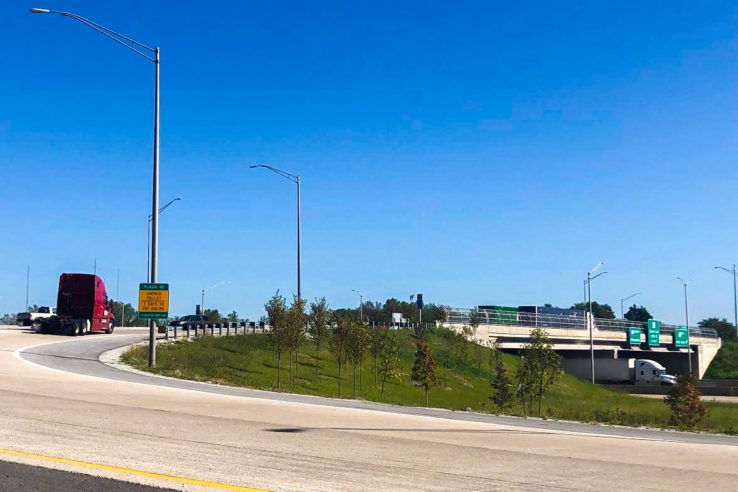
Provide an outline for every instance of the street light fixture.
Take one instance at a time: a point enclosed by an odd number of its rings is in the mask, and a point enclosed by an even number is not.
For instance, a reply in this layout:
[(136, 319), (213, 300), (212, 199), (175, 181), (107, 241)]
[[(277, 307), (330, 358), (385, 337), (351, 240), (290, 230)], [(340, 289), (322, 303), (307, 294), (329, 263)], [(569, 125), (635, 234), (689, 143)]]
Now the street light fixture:
[(202, 289), (201, 298), (201, 311), (204, 315), (205, 310), (204, 305), (204, 301), (205, 293), (209, 290), (211, 290), (219, 286), (229, 283), (231, 281), (222, 281), (210, 287)]
[(692, 375), (691, 350), (691, 340), (689, 340), (689, 319), (688, 302), (687, 287), (692, 280), (685, 280), (680, 277), (676, 277), (683, 284), (684, 290), (685, 317), (685, 323), (687, 331), (688, 345), (687, 349), (688, 361), (688, 366), (689, 374)]
[(637, 292), (639, 293), (636, 293), (620, 299), (621, 305), (621, 319), (624, 319), (624, 301), (626, 301), (641, 294), (641, 292)]
[(736, 266), (737, 265), (733, 264), (732, 269), (730, 269), (718, 266), (714, 267), (716, 269), (722, 270), (732, 275), (734, 282), (733, 281), (734, 287), (734, 327), (738, 328), (738, 298), (736, 292)]
[(593, 318), (591, 292), (591, 281), (609, 272), (601, 272), (593, 275), (605, 262), (599, 262), (593, 269), (588, 272), (586, 282), (588, 295), (589, 327), (590, 348), (591, 368), (591, 382), (595, 384), (595, 372), (594, 355), (593, 332)]
[(363, 323), (363, 298), (365, 294), (364, 292), (361, 292), (355, 289), (352, 289), (352, 291), (360, 296), (360, 322)]
[(268, 165), (250, 165), (250, 169), (260, 168), (264, 168), (269, 170), (296, 184), (297, 186), (297, 295), (298, 299), (302, 299), (301, 296), (301, 235), (300, 192), (300, 187), (301, 179), (299, 175), (294, 175)]
[[(159, 89), (160, 51), (159, 47), (152, 48), (101, 25), (73, 13), (40, 8), (31, 8), (29, 12), (39, 14), (57, 14), (75, 19), (155, 64), (154, 114), (153, 163), (152, 198), (152, 221), (150, 278), (150, 282), (157, 282), (158, 272), (158, 228), (159, 196)], [(156, 325), (154, 320), (149, 320), (149, 343), (148, 366), (153, 367), (156, 363), (156, 353), (155, 349), (156, 337)]]
[[(147, 282), (151, 282), (150, 271), (150, 240), (152, 216), (151, 214), (148, 215), (147, 232)], [(181, 200), (181, 198), (177, 197), (166, 204), (159, 209), (159, 215), (163, 212), (171, 205), (175, 202)]]

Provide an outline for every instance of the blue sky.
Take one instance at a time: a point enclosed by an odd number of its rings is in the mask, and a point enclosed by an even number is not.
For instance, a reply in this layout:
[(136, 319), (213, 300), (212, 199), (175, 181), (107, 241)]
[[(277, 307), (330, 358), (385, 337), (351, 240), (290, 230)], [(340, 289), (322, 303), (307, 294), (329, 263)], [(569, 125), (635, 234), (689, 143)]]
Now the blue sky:
[(31, 265), (31, 303), (53, 303), (59, 273), (92, 270), (94, 259), (113, 296), (119, 268), (121, 299), (132, 302), (146, 271), (146, 217), (150, 211), (153, 65), (70, 18), (27, 13), (31, 5), (75, 12), (161, 49), (161, 201), (183, 197), (161, 217), (160, 280), (171, 283), (173, 314), (191, 313), (203, 287), (230, 280), (207, 295), (206, 305), (254, 318), (277, 288), (288, 296), (295, 292), (295, 190), (292, 184), (264, 170), (247, 169), (252, 162), (268, 163), (303, 177), (303, 296), (326, 296), (333, 307), (357, 304), (356, 288), (377, 300), (423, 292), (427, 301), (458, 306), (540, 304), (567, 306), (580, 300), (585, 272), (602, 259), (609, 274), (593, 283), (593, 298), (619, 308), (619, 299), (640, 290), (637, 300), (664, 322), (683, 322), (683, 296), (677, 275), (690, 278), (690, 320), (711, 316), (732, 317), (732, 279), (712, 267), (738, 262), (736, 225), (738, 51), (735, 7), (727, 2), (595, 2), (591, 3), (503, 2), (211, 2), (94, 2), (4, 3), (0, 8), (0, 38), (5, 50), (0, 62), (0, 225), (0, 312), (16, 311), (24, 304), (26, 265)]

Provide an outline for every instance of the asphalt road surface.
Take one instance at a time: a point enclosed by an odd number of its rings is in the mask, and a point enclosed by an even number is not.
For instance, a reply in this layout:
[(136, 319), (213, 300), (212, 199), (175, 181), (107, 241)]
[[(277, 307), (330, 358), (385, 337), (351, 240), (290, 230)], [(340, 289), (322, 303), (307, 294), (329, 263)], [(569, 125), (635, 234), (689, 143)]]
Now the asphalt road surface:
[(173, 489), (166, 489), (105, 478), (97, 477), (80, 473), (69, 472), (11, 462), (0, 461), (0, 492), (32, 492), (59, 491), (64, 490), (82, 492), (165, 492)]
[[(224, 387), (160, 378), (120, 371), (98, 362), (100, 352), (138, 340), (140, 335), (91, 336), (77, 339), (34, 334), (18, 330), (2, 330), (0, 340), (0, 459), (177, 489), (200, 490), (216, 487), (227, 490), (598, 490), (618, 488), (661, 490), (688, 489), (733, 490), (738, 482), (738, 438), (500, 417), (463, 412), (409, 408)], [(50, 342), (54, 345), (38, 345), (13, 355), (17, 349)]]

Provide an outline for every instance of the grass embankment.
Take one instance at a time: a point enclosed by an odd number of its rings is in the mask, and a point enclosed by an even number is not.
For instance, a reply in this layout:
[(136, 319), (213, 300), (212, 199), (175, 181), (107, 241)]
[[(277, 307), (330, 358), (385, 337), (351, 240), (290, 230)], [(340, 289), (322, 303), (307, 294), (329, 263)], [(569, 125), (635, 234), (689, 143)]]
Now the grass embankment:
[(722, 346), (711, 363), (705, 375), (705, 379), (738, 379), (738, 342), (729, 342)]
[[(137, 368), (164, 375), (199, 381), (277, 391), (277, 363), (267, 336), (258, 334), (232, 337), (207, 337), (158, 346), (156, 368), (147, 368), (147, 347), (134, 347), (123, 355), (122, 361)], [(660, 400), (647, 399), (609, 390), (564, 374), (543, 399), (541, 415), (551, 418), (639, 426), (668, 428), (669, 408)], [(469, 407), (475, 411), (498, 413), (489, 399), (490, 393), (489, 348), (478, 349), (469, 342), (467, 356), (448, 358), (441, 337), (432, 332), (427, 338), (439, 363), (439, 384), (430, 390), (430, 406), (459, 410)], [(412, 332), (405, 331), (397, 333), (401, 344), (401, 377), (387, 382), (383, 396), (379, 395), (381, 380), (375, 381), (373, 358), (369, 357), (357, 371), (356, 398), (412, 406), (424, 406), (424, 392), (411, 383), (409, 376), (413, 362), (415, 346)], [(314, 345), (307, 340), (301, 348), (298, 379), (293, 363), (293, 382), (288, 384), (288, 354), (282, 354), (281, 391), (332, 397), (337, 397), (337, 364), (328, 351), (321, 348), (318, 359), (318, 375), (315, 368)], [(737, 434), (738, 430), (738, 406), (724, 403), (707, 403), (710, 414), (698, 425), (697, 430)], [(351, 397), (353, 393), (353, 372), (350, 364), (342, 367), (341, 397)], [(514, 376), (518, 363), (517, 356), (502, 354), (510, 378)], [(517, 399), (505, 414), (523, 415)]]

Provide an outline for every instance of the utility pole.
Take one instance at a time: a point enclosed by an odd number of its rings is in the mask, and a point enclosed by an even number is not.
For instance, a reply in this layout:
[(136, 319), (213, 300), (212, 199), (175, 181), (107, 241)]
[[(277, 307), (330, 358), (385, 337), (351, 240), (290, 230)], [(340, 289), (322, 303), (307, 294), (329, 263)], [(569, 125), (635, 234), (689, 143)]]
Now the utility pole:
[(351, 290), (360, 296), (360, 322), (364, 323), (363, 322), (363, 302), (364, 292), (361, 292), (355, 289)]
[(738, 296), (736, 290), (736, 264), (732, 264), (732, 269), (716, 266), (715, 269), (719, 269), (731, 274), (733, 276), (734, 298), (734, 326), (738, 331)]
[(687, 337), (689, 342), (687, 347), (688, 363), (688, 370), (690, 375), (692, 374), (691, 353), (691, 341), (689, 335), (689, 320), (688, 301), (687, 286), (692, 281), (686, 281), (680, 277), (676, 278), (681, 281), (683, 285), (684, 291), (685, 317), (685, 321), (687, 332)]
[(259, 168), (264, 168), (269, 170), (296, 184), (297, 192), (297, 295), (298, 299), (302, 299), (301, 294), (301, 188), (301, 177), (298, 175), (294, 175), (268, 165), (257, 164), (248, 166), (252, 169)]
[(594, 319), (592, 307), (591, 288), (591, 282), (598, 277), (607, 273), (608, 272), (601, 272), (593, 276), (592, 274), (598, 270), (605, 262), (599, 262), (593, 269), (588, 272), (586, 282), (588, 298), (589, 326), (590, 349), (591, 367), (591, 382), (595, 384), (595, 368), (594, 355), (593, 332)]
[(624, 319), (624, 301), (628, 300), (632, 298), (641, 294), (640, 292), (628, 296), (620, 299), (621, 305), (621, 319)]
[(26, 289), (25, 303), (24, 312), (29, 306), (29, 290), (30, 270), (30, 265), (28, 265), (27, 268)]

